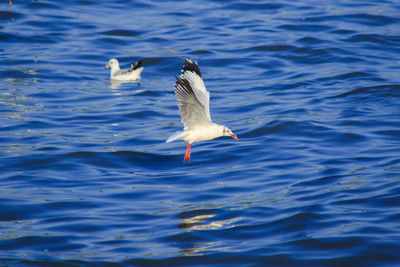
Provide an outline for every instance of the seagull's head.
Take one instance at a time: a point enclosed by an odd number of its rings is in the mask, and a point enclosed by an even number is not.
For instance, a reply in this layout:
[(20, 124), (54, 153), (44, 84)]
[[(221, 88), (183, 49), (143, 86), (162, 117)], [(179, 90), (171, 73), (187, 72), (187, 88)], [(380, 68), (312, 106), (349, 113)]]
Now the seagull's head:
[(237, 140), (238, 140), (238, 138), (228, 127), (224, 126), (223, 125), (223, 129), (222, 136), (229, 136)]
[(108, 63), (105, 67), (106, 69), (110, 67), (112, 69), (117, 67), (117, 65), (119, 69), (119, 64), (117, 60), (118, 59), (113, 58), (111, 59), (110, 59)]

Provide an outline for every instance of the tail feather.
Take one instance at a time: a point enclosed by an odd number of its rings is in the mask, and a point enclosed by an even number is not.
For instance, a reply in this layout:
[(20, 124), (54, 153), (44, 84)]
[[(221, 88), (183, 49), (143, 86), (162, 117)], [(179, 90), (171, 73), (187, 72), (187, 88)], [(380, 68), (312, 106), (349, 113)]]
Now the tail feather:
[(182, 131), (177, 131), (177, 132), (170, 136), (166, 141), (166, 143), (167, 143), (177, 140), (183, 140), (185, 133)]

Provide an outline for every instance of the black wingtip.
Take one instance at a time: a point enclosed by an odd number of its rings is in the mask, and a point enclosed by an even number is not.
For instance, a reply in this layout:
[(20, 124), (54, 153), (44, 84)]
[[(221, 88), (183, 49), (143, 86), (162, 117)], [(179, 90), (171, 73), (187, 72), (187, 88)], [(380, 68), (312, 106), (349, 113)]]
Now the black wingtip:
[(199, 69), (198, 63), (195, 61), (194, 63), (191, 59), (187, 58), (183, 58), (184, 62), (185, 60), (185, 66), (184, 64), (182, 72), (190, 71), (194, 72), (201, 77), (202, 77)]
[(135, 70), (141, 67), (143, 63), (143, 61), (141, 60), (139, 61), (138, 61), (133, 64), (132, 63), (131, 70)]

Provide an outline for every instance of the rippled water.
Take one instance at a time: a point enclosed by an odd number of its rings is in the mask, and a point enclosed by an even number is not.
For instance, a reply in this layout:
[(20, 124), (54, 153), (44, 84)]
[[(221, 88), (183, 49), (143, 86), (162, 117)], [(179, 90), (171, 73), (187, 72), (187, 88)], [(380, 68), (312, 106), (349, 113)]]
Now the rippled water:
[[(0, 2), (0, 262), (10, 266), (86, 266), (90, 265), (177, 266), (191, 265), (206, 266), (393, 266), (400, 263), (400, 71), (400, 3), (396, 1), (194, 1), (15, 1), (10, 8), (8, 1)], [(182, 56), (198, 60), (207, 87), (211, 93), (211, 110), (214, 121), (229, 126), (238, 136), (240, 141), (224, 138), (193, 144), (191, 164), (183, 164), (186, 143), (182, 142), (164, 143), (166, 138), (182, 127), (173, 90), (175, 79), (183, 64)], [(111, 57), (117, 57), (124, 68), (140, 58), (145, 66), (140, 83), (110, 84), (108, 71), (103, 67)]]

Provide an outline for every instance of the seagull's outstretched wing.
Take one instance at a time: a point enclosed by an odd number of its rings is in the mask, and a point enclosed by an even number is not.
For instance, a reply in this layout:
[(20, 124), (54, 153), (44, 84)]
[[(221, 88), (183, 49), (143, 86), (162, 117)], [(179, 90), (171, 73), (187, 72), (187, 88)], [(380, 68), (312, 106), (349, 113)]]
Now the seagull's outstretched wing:
[(180, 78), (176, 77), (177, 80), (175, 86), (175, 94), (177, 99), (182, 121), (185, 130), (195, 129), (195, 128), (211, 124), (211, 120), (209, 108), (209, 100), (210, 96), (208, 91), (206, 89), (197, 63), (185, 58), (185, 64), (181, 73)]

